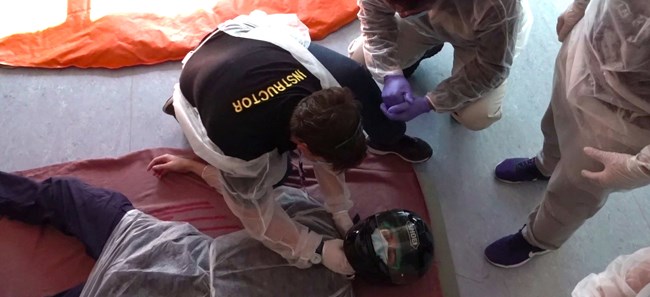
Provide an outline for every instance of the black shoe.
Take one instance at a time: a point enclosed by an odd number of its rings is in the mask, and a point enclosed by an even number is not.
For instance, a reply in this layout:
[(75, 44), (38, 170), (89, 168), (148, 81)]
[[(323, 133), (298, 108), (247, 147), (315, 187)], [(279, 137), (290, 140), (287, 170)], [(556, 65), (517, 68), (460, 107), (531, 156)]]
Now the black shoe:
[(403, 73), (406, 78), (409, 78), (415, 71), (419, 65), (422, 60), (429, 58), (433, 56), (441, 51), (443, 47), (443, 45), (439, 45), (439, 46), (434, 47), (426, 51), (423, 57), (419, 59), (416, 63), (404, 69), (403, 68)]
[(381, 145), (373, 143), (371, 139), (368, 142), (368, 151), (373, 154), (380, 155), (394, 154), (406, 161), (412, 163), (419, 163), (427, 161), (432, 155), (432, 148), (424, 141), (416, 137), (412, 137), (404, 135), (396, 144), (390, 145)]
[(173, 105), (173, 97), (170, 97), (170, 98), (166, 100), (162, 108), (163, 112), (167, 114), (175, 117), (175, 113)]

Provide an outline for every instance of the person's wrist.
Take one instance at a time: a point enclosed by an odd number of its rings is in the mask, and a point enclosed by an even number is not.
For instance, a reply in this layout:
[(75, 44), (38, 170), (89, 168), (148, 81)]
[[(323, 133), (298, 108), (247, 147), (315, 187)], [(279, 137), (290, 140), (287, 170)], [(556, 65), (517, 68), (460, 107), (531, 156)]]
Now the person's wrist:
[(638, 156), (635, 155), (630, 157), (626, 160), (626, 166), (627, 170), (640, 179), (642, 179), (646, 180), (650, 179), (650, 170), (647, 165), (649, 164), (643, 162), (639, 160)]
[(400, 73), (397, 73), (393, 74), (389, 74), (384, 76), (384, 86), (387, 84), (389, 84), (389, 82), (395, 80), (406, 81), (406, 79), (404, 75)]
[(181, 164), (181, 169), (185, 172), (191, 172), (203, 177), (208, 165), (195, 161), (187, 159), (183, 159), (182, 163)]
[(428, 109), (428, 111), (434, 111), (435, 113), (435, 106), (432, 101), (429, 95), (425, 95), (424, 98), (426, 100), (424, 100)]
[(324, 238), (323, 240), (322, 238), (319, 244), (316, 248), (314, 252), (314, 255), (311, 257), (310, 262), (313, 264), (322, 264), (323, 260), (323, 250), (325, 242)]

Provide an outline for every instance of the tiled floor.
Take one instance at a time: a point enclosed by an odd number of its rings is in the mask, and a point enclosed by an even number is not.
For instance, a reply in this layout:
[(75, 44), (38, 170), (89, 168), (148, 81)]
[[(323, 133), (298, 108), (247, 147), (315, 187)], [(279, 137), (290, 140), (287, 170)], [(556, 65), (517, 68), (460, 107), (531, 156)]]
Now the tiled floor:
[[(549, 100), (554, 58), (559, 46), (554, 32), (556, 15), (567, 5), (568, 0), (548, 0), (531, 2), (535, 20), (527, 47), (517, 60), (510, 76), (503, 119), (485, 132), (470, 132), (451, 122), (448, 115), (431, 113), (409, 123), (409, 133), (425, 138), (435, 149), (433, 160), (416, 167), (434, 222), (438, 247), (438, 258), (445, 269), (443, 277), (447, 296), (487, 296), (502, 297), (567, 296), (578, 281), (589, 273), (599, 271), (616, 256), (650, 245), (650, 238), (647, 231), (650, 226), (650, 191), (644, 189), (613, 195), (604, 209), (578, 231), (562, 249), (533, 261), (524, 267), (512, 270), (494, 268), (483, 260), (482, 249), (495, 239), (518, 230), (524, 222), (528, 212), (540, 199), (545, 184), (506, 185), (495, 181), (491, 174), (494, 166), (504, 158), (512, 156), (532, 156), (539, 149), (542, 139), (539, 122)], [(187, 147), (176, 121), (160, 112), (161, 105), (170, 94), (180, 72), (180, 63), (175, 62), (154, 66), (133, 67), (119, 70), (69, 70), (0, 69), (0, 170), (12, 171), (72, 160), (120, 155), (129, 152), (152, 147)], [(423, 63), (411, 80), (419, 90), (432, 87), (447, 76), (451, 68), (452, 50), (447, 45), (443, 52)], [(358, 34), (358, 24), (353, 23), (320, 42), (344, 54), (348, 42)]]

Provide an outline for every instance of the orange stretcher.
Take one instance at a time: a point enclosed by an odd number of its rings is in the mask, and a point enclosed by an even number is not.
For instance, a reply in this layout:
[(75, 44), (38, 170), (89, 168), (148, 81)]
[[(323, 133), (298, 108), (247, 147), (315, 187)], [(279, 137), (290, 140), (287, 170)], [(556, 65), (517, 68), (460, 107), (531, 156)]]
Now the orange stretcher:
[(358, 8), (355, 0), (157, 0), (22, 0), (17, 3), (6, 6), (0, 14), (3, 23), (0, 30), (0, 65), (18, 67), (62, 68), (72, 66), (82, 68), (100, 67), (113, 69), (128, 66), (154, 64), (172, 60), (179, 60), (200, 41), (203, 36), (214, 29), (220, 23), (241, 14), (247, 14), (256, 9), (270, 13), (296, 13), (309, 28), (313, 40), (321, 39), (355, 19)]

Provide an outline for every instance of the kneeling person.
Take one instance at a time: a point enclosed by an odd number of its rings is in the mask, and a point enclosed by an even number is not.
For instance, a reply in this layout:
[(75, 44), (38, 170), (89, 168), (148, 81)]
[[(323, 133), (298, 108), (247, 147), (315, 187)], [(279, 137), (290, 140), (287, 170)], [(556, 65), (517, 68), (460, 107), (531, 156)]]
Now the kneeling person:
[(192, 148), (197, 155), (218, 169), (219, 188), (233, 213), (237, 215), (251, 235), (287, 259), (295, 266), (305, 268), (319, 261), (321, 247), (332, 252), (322, 254), (322, 261), (328, 268), (345, 275), (354, 273), (344, 256), (341, 241), (323, 239), (321, 235), (290, 219), (270, 196), (273, 188), (286, 177), (289, 152), (297, 148), (301, 155), (314, 162), (314, 171), (325, 200), (325, 207), (332, 215), (340, 234), (344, 234), (353, 225), (348, 212), (352, 205), (343, 172), (361, 163), (366, 153), (366, 137), (362, 130), (368, 132), (368, 146), (379, 154), (393, 153), (410, 162), (424, 162), (431, 156), (431, 149), (423, 140), (405, 136), (405, 123), (388, 120), (380, 110), (381, 94), (367, 71), (350, 59), (313, 44), (307, 46), (309, 39), (290, 27), (272, 22), (265, 13), (240, 17), (222, 24), (185, 58), (184, 67), (173, 97), (173, 104), (165, 104), (167, 113), (174, 112)]

